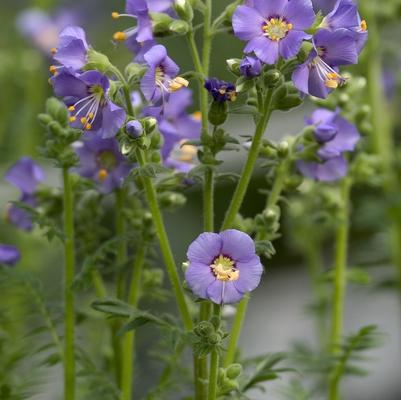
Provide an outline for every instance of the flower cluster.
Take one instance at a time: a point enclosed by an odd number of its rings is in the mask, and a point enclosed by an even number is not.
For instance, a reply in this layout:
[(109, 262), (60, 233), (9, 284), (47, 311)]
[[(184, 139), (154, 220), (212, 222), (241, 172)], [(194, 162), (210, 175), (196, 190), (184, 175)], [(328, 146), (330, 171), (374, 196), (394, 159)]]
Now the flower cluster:
[[(336, 0), (333, 10), (325, 16), (312, 35), (307, 30), (312, 27), (316, 17), (311, 0), (252, 0), (237, 8), (233, 17), (233, 28), (237, 37), (248, 42), (244, 50), (246, 54), (250, 55), (254, 54), (261, 62), (272, 65), (276, 63), (280, 56), (286, 60), (295, 57), (300, 51), (302, 44), (305, 40), (311, 40), (312, 48), (305, 62), (297, 67), (293, 74), (293, 83), (302, 93), (324, 98), (333, 90), (345, 82), (337, 69), (343, 65), (356, 64), (367, 38), (367, 23), (359, 17), (357, 5), (351, 0)], [(248, 66), (243, 72), (246, 77), (251, 64), (247, 59), (244, 63)]]
[(337, 180), (345, 176), (347, 172), (347, 161), (343, 153), (353, 151), (360, 139), (360, 135), (355, 126), (339, 115), (339, 110), (335, 111), (331, 111), (326, 109), (318, 109), (313, 112), (311, 116), (306, 122), (314, 127), (314, 135), (316, 140), (320, 146), (317, 155), (321, 162), (313, 162), (297, 161), (297, 167), (304, 176), (312, 178), (319, 181), (326, 181), (328, 182)]

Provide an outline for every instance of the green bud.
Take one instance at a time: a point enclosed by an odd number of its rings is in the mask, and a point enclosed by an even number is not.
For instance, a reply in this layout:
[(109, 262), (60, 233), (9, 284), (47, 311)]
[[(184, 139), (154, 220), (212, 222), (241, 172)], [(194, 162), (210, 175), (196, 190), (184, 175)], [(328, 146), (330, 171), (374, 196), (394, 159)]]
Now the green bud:
[(277, 153), (280, 158), (285, 158), (288, 156), (289, 152), (289, 145), (287, 141), (281, 141), (277, 147)]
[(160, 163), (161, 161), (161, 157), (160, 152), (156, 151), (152, 152), (152, 153), (150, 158), (152, 163)]
[(53, 120), (48, 124), (48, 128), (49, 130), (54, 136), (61, 137), (65, 136), (65, 131), (59, 122)]
[(39, 121), (42, 125), (47, 126), (53, 119), (48, 114), (42, 113), (38, 115), (38, 119)]
[(270, 88), (274, 88), (279, 82), (282, 75), (280, 71), (275, 69), (271, 69), (273, 70), (269, 70), (264, 73), (264, 83), (266, 87)]
[(302, 132), (303, 138), (307, 141), (315, 141), (315, 127), (313, 126), (306, 126)]
[(226, 121), (228, 114), (228, 107), (226, 102), (221, 102), (213, 101), (211, 104), (209, 111), (208, 117), (209, 121), (212, 125), (217, 126), (221, 125)]
[(286, 190), (294, 190), (297, 188), (303, 183), (304, 179), (302, 175), (296, 174), (298, 175), (292, 175), (292, 176), (285, 179), (284, 185)]
[(87, 58), (88, 62), (86, 66), (85, 67), (86, 70), (93, 69), (97, 70), (103, 73), (105, 73), (109, 71), (112, 67), (112, 65), (110, 61), (107, 56), (90, 48), (88, 51)]
[(206, 337), (210, 335), (215, 332), (215, 329), (213, 325), (208, 321), (202, 321), (196, 325), (194, 329), (195, 334), (202, 337)]
[(176, 0), (174, 6), (175, 10), (180, 18), (185, 21), (190, 22), (193, 20), (194, 14), (192, 6), (190, 2), (186, 0)]
[(300, 63), (304, 63), (307, 59), (309, 55), (313, 48), (313, 44), (309, 42), (305, 41), (304, 41), (301, 47), (301, 49), (297, 56), (297, 58)]
[(229, 379), (234, 379), (238, 377), (242, 372), (242, 368), (241, 364), (235, 363), (236, 364), (231, 364), (226, 370), (226, 374)]
[(169, 29), (170, 31), (178, 35), (186, 35), (188, 32), (190, 28), (189, 23), (183, 20), (175, 20), (170, 24)]
[(241, 59), (235, 58), (230, 59), (226, 60), (226, 63), (229, 70), (231, 72), (238, 77), (241, 76), (240, 69), (240, 67)]
[(158, 131), (154, 130), (150, 136), (149, 136), (151, 141), (150, 146), (151, 148), (156, 149), (160, 148), (162, 146), (164, 139), (163, 141), (163, 137)]
[(350, 98), (350, 96), (346, 93), (341, 93), (338, 98), (339, 106), (344, 106), (349, 102)]
[(228, 379), (229, 380), (225, 380), (222, 386), (221, 391), (224, 393), (226, 393), (237, 390), (239, 389), (239, 385), (237, 381)]
[(141, 122), (143, 127), (146, 134), (148, 134), (152, 133), (155, 129), (157, 125), (157, 120), (153, 117), (148, 117), (141, 120)]
[(264, 210), (262, 214), (264, 219), (267, 224), (271, 224), (277, 221), (280, 216), (280, 213), (278, 207), (272, 207)]
[(129, 64), (128, 64), (125, 70), (125, 73), (129, 82), (139, 81), (142, 77), (146, 71), (146, 67), (143, 65), (135, 63), (131, 63)]
[(183, 195), (179, 193), (173, 192), (165, 192), (163, 193), (162, 193), (158, 196), (161, 207), (165, 208), (176, 207), (180, 207), (186, 204), (186, 197)]
[(226, 380), (226, 370), (224, 368), (220, 367), (218, 371), (218, 381), (221, 381), (219, 382)]
[(64, 114), (63, 113), (67, 110), (64, 104), (53, 96), (46, 101), (46, 111), (49, 116), (54, 120), (58, 121), (59, 120), (59, 116)]
[(214, 332), (216, 333), (212, 333), (208, 336), (208, 340), (209, 344), (214, 345), (216, 345), (220, 343), (221, 341), (221, 337), (218, 333)]
[(151, 17), (153, 22), (153, 30), (154, 34), (158, 36), (162, 36), (166, 35), (170, 33), (170, 26), (173, 21), (175, 20), (166, 14), (162, 13), (151, 13)]

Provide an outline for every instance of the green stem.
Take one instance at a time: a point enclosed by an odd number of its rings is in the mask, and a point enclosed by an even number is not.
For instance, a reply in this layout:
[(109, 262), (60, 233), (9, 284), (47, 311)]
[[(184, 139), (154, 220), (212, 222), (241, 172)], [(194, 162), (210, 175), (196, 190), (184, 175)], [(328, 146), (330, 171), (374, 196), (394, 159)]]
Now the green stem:
[[(335, 255), (334, 284), (333, 290), (332, 305), (331, 338), (330, 342), (332, 355), (339, 354), (341, 339), (343, 332), (344, 309), (346, 286), (347, 280), (346, 276), (347, 266), (347, 251), (349, 227), (349, 209), (351, 182), (349, 178), (345, 178), (341, 183), (340, 191), (341, 201), (341, 212), (339, 224), (337, 229), (335, 241), (336, 246)], [(331, 375), (329, 383), (329, 400), (339, 400), (339, 379), (335, 379), (335, 375)]]
[[(135, 342), (135, 331), (131, 331), (126, 333), (123, 339), (122, 370), (121, 393), (122, 393), (121, 400), (132, 400), (133, 386), (134, 360)], [(129, 304), (136, 308), (138, 305), (141, 280), (142, 272), (145, 260), (146, 252), (146, 246), (141, 243), (138, 247), (134, 263), (128, 299)]]
[(225, 217), (222, 227), (222, 231), (232, 227), (234, 223), (243, 201), (252, 175), (255, 164), (259, 154), (260, 147), (264, 133), (273, 110), (271, 106), (272, 101), (273, 89), (269, 89), (264, 103), (262, 116), (257, 125), (247, 160), (241, 174), (241, 177), (238, 183), (228, 210)]
[(212, 36), (211, 28), (212, 18), (212, 0), (206, 0), (204, 18), (203, 44), (202, 54), (203, 70), (204, 74), (207, 76), (209, 72), (210, 63)]
[(203, 194), (204, 216), (204, 232), (214, 232), (214, 172), (212, 168), (207, 168), (205, 175), (204, 187)]
[(75, 271), (74, 225), (74, 197), (68, 168), (64, 168), (63, 172), (64, 192), (63, 196), (64, 220), (64, 233), (65, 237), (64, 242), (65, 259), (64, 280), (65, 324), (64, 341), (64, 400), (75, 400), (75, 321), (74, 298), (74, 293), (72, 287)]
[[(237, 306), (237, 311), (234, 319), (228, 344), (227, 352), (225, 358), (224, 365), (226, 367), (234, 362), (235, 357), (242, 328), (250, 298), (247, 294)], [(267, 199), (266, 208), (272, 208), (278, 203), (284, 184), (288, 169), (289, 158), (281, 161), (277, 168), (275, 180), (271, 191)]]
[[(178, 306), (184, 325), (187, 330), (192, 330), (193, 324), (191, 316), (185, 298), (184, 292), (180, 282), (180, 278), (177, 271), (175, 262), (165, 227), (162, 215), (158, 204), (156, 191), (150, 178), (145, 175), (142, 179), (146, 194), (149, 207), (152, 214), (155, 227), (163, 257), (165, 262), (168, 275), (171, 282)], [(137, 149), (136, 155), (140, 167), (144, 167), (146, 164), (146, 159), (142, 149)]]
[(126, 232), (126, 222), (124, 214), (125, 200), (125, 194), (124, 189), (117, 189), (115, 192), (116, 203), (115, 208), (116, 216), (116, 220), (115, 224), (116, 234), (119, 239), (117, 251), (117, 265), (119, 269), (116, 276), (117, 276), (116, 292), (117, 298), (124, 299), (125, 292), (123, 267), (127, 260), (127, 242), (125, 238)]
[[(217, 397), (218, 375), (219, 363), (219, 349), (215, 349), (211, 352), (210, 369), (209, 378), (208, 395), (207, 400), (215, 400)], [(221, 306), (214, 303), (213, 308), (213, 316), (218, 318), (219, 322), (221, 317)]]

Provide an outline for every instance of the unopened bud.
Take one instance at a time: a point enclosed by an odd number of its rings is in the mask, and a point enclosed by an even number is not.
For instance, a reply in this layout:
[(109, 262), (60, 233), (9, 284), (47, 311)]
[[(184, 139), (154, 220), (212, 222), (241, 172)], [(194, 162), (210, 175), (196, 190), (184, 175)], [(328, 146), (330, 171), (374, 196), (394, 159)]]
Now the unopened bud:
[(174, 33), (179, 35), (183, 35), (187, 34), (190, 28), (189, 23), (183, 20), (175, 20), (170, 24), (169, 29), (170, 31)]
[(126, 125), (126, 133), (131, 137), (136, 139), (143, 135), (143, 129), (142, 125), (139, 121), (135, 120), (130, 120)]
[(236, 363), (235, 364), (231, 364), (226, 370), (226, 374), (229, 379), (234, 379), (238, 377), (242, 372), (242, 367), (240, 364)]
[(230, 72), (237, 76), (241, 76), (240, 68), (241, 60), (242, 59), (232, 58), (225, 61)]

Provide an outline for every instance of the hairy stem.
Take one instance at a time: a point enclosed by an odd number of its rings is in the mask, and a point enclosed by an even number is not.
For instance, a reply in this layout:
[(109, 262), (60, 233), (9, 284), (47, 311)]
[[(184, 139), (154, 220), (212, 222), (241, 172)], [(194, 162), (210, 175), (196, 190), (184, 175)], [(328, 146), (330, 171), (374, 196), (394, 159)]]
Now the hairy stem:
[(75, 257), (74, 234), (74, 197), (68, 168), (63, 168), (63, 174), (64, 192), (63, 196), (64, 222), (64, 233), (65, 237), (64, 242), (65, 261), (64, 278), (64, 303), (65, 308), (64, 345), (64, 400), (75, 400), (75, 322), (74, 293), (72, 287), (75, 271)]
[[(220, 357), (219, 356), (219, 349), (214, 349), (211, 354), (210, 367), (209, 379), (208, 394), (207, 400), (216, 400), (217, 396), (218, 377), (219, 361)], [(221, 306), (214, 303), (213, 308), (213, 313), (214, 317), (220, 321), (221, 315)]]
[[(134, 356), (135, 342), (135, 331), (131, 331), (126, 333), (123, 339), (122, 370), (121, 391), (122, 393), (121, 400), (131, 400), (133, 391)], [(141, 242), (138, 247), (134, 262), (130, 288), (129, 292), (128, 301), (129, 304), (136, 308), (138, 305), (141, 280), (142, 272), (145, 260), (146, 252), (146, 246)]]
[[(335, 243), (335, 255), (334, 284), (333, 290), (332, 305), (331, 337), (330, 342), (332, 354), (337, 354), (340, 349), (339, 346), (343, 332), (344, 307), (347, 278), (346, 279), (347, 261), (347, 251), (349, 227), (349, 209), (351, 182), (349, 178), (344, 178), (341, 184), (340, 190), (341, 200), (341, 212), (339, 224), (337, 228)], [(339, 379), (334, 379), (332, 374), (329, 381), (329, 400), (339, 400)]]

